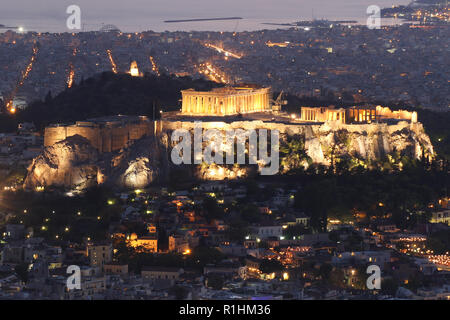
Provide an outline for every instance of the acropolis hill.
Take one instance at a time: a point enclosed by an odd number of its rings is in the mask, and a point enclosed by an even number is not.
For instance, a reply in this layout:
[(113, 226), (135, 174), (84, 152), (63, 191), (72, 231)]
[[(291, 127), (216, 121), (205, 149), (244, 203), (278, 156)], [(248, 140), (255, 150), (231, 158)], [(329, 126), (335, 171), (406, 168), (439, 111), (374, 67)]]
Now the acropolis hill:
[[(208, 93), (191, 90), (183, 91), (182, 111), (162, 113), (162, 119), (154, 121), (144, 117), (116, 116), (79, 121), (74, 124), (48, 126), (45, 131), (45, 151), (35, 159), (29, 168), (25, 184), (28, 189), (55, 186), (71, 189), (83, 189), (89, 186), (103, 183), (122, 188), (141, 188), (153, 183), (166, 181), (171, 170), (181, 170), (171, 162), (169, 154), (173, 146), (170, 139), (172, 131), (179, 129), (193, 130), (196, 122), (201, 121), (203, 130), (217, 129), (223, 132), (230, 129), (263, 129), (280, 131), (281, 146), (291, 139), (302, 139), (307, 157), (299, 163), (290, 161), (290, 155), (282, 158), (280, 173), (286, 172), (300, 165), (306, 167), (319, 164), (329, 166), (334, 159), (347, 157), (366, 167), (379, 160), (395, 154), (417, 159), (424, 155), (431, 159), (434, 155), (433, 147), (415, 112), (393, 111), (379, 106), (355, 107), (344, 109), (337, 109), (332, 106), (319, 108), (299, 107), (301, 116), (297, 118), (282, 112), (274, 112), (269, 97), (270, 88), (251, 88), (216, 89)], [(231, 179), (248, 175), (251, 171), (247, 166), (183, 165), (182, 169), (191, 172), (193, 177), (210, 180)]]

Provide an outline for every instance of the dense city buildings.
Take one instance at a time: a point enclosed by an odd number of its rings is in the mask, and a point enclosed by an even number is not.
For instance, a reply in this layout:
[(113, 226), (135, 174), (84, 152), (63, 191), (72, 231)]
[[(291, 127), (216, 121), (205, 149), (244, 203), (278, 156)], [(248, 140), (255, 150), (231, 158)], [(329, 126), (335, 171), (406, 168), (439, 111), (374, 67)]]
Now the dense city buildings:
[[(384, 9), (381, 15), (403, 20), (403, 24), (371, 29), (353, 22), (320, 20), (292, 22), (270, 30), (234, 32), (182, 31), (124, 33), (111, 24), (95, 32), (40, 33), (14, 29), (0, 33), (0, 229), (0, 300), (226, 300), (240, 303), (282, 300), (450, 300), (450, 151), (448, 69), (448, 6), (437, 0), (432, 3), (420, 3)], [(277, 171), (267, 174), (262, 172), (276, 163)], [(236, 17), (195, 20), (243, 20)]]
[[(59, 34), (31, 33), (22, 34), (8, 31), (0, 35), (0, 90), (5, 100), (12, 99), (18, 108), (38, 98), (42, 99), (50, 92), (55, 94), (70, 86), (103, 71), (129, 71), (131, 62), (136, 61), (140, 72), (162, 73), (196, 77), (205, 76), (216, 81), (229, 84), (254, 83), (272, 87), (275, 92), (283, 90), (297, 96), (312, 97), (325, 100), (334, 99), (352, 103), (365, 102), (395, 103), (444, 110), (449, 106), (446, 73), (440, 66), (445, 66), (448, 25), (431, 25), (427, 28), (417, 28), (407, 24), (394, 27), (389, 26), (373, 31), (364, 26), (335, 25), (327, 28), (320, 27), (307, 29), (295, 28), (234, 33), (220, 32), (146, 32), (130, 34), (112, 32), (64, 33)], [(282, 43), (282, 46), (274, 46), (273, 42)], [(23, 82), (22, 75), (27, 75)]]

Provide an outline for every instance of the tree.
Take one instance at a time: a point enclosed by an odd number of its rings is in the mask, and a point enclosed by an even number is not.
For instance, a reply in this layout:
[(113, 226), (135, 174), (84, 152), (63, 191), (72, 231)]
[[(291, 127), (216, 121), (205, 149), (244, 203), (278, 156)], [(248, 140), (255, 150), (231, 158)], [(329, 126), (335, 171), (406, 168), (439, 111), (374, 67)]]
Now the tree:
[(226, 231), (227, 234), (230, 241), (235, 242), (239, 242), (243, 241), (246, 236), (250, 233), (248, 226), (248, 223), (240, 219), (236, 220), (234, 220), (230, 222), (230, 226)]
[(408, 283), (407, 282), (406, 286), (409, 290), (416, 291), (417, 291), (417, 289), (423, 286), (424, 282), (422, 277), (418, 274), (413, 274), (409, 276)]
[(319, 232), (325, 232), (327, 223), (327, 213), (330, 207), (332, 207), (336, 202), (336, 197), (337, 191), (335, 179), (325, 179), (310, 183), (306, 187), (299, 191), (295, 197), (295, 206), (310, 214), (311, 216), (311, 227)]
[(332, 265), (328, 263), (325, 263), (321, 265), (319, 270), (321, 278), (324, 280), (328, 280), (330, 277), (331, 273), (333, 269)]
[(345, 245), (346, 250), (351, 251), (359, 251), (363, 249), (363, 239), (359, 234), (353, 233), (346, 238)]
[(180, 286), (176, 286), (178, 285), (174, 286), (169, 290), (169, 293), (174, 296), (176, 300), (182, 300), (186, 299), (189, 293), (187, 288)]
[(311, 158), (307, 155), (305, 147), (305, 136), (295, 135), (297, 136), (289, 137), (286, 141), (282, 141), (280, 148), (281, 158), (281, 165), (284, 172), (294, 171), (303, 168), (304, 164), (310, 165), (312, 162)]
[(391, 278), (383, 279), (383, 280), (381, 284), (381, 292), (384, 294), (388, 295), (395, 296), (396, 293), (399, 286), (399, 282)]
[(248, 179), (246, 182), (247, 195), (250, 196), (257, 196), (259, 195), (261, 191), (257, 183), (254, 179)]
[(262, 273), (269, 274), (279, 272), (283, 270), (284, 268), (282, 264), (278, 260), (274, 260), (264, 259), (261, 263), (259, 269)]
[(215, 290), (220, 290), (223, 288), (224, 282), (223, 277), (217, 274), (209, 274), (207, 278), (207, 286)]
[(250, 223), (257, 223), (261, 221), (263, 216), (256, 205), (252, 204), (248, 204), (242, 208), (241, 211), (241, 218), (246, 221)]
[(427, 241), (427, 247), (434, 251), (435, 254), (444, 254), (444, 253), (449, 251), (450, 245), (450, 231), (444, 230), (433, 233), (433, 234), (430, 235)]
[(339, 241), (340, 241), (340, 236), (339, 231), (335, 230), (334, 230), (329, 233), (329, 240), (335, 242), (335, 243)]
[(223, 218), (224, 213), (224, 209), (218, 204), (216, 199), (212, 197), (206, 197), (203, 202), (202, 213), (203, 216), (209, 221), (210, 221), (214, 219), (219, 219)]
[(24, 263), (20, 264), (19, 264), (15, 267), (15, 271), (18, 276), (22, 282), (26, 283), (28, 282), (28, 264)]
[(44, 101), (46, 102), (44, 103), (50, 104), (52, 100), (52, 95), (51, 91), (48, 91), (47, 95), (46, 96)]
[(114, 256), (116, 260), (120, 263), (128, 263), (133, 255), (134, 251), (130, 246), (128, 246), (125, 240), (119, 240), (115, 242), (114, 247), (117, 250)]
[(340, 288), (344, 287), (345, 277), (344, 273), (341, 269), (335, 268), (330, 272), (328, 280), (330, 284), (330, 285), (335, 287)]
[(293, 237), (298, 237), (298, 236), (311, 233), (310, 230), (303, 225), (302, 224), (298, 224), (298, 225), (289, 226), (289, 227), (283, 230), (283, 235), (284, 235), (286, 239), (293, 239)]
[(226, 256), (221, 252), (218, 249), (204, 246), (200, 246), (193, 249), (192, 253), (188, 256), (187, 260), (187, 264), (193, 267), (199, 267), (203, 268), (206, 264), (216, 264), (222, 261)]

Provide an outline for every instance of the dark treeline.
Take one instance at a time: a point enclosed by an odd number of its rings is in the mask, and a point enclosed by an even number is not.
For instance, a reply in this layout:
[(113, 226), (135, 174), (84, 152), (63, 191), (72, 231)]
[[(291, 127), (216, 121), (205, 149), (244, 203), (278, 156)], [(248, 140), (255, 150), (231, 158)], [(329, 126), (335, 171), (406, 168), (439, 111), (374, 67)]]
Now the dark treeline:
[[(436, 210), (438, 199), (448, 195), (450, 184), (450, 176), (447, 172), (435, 168), (427, 169), (419, 165), (414, 167), (408, 167), (401, 171), (385, 171), (373, 170), (354, 174), (348, 173), (337, 175), (332, 174), (298, 175), (297, 178), (303, 187), (295, 197), (295, 206), (312, 217), (312, 224), (316, 230), (324, 229), (327, 217), (347, 221), (351, 221), (355, 213), (361, 213), (367, 217), (390, 217), (399, 228), (414, 227), (418, 223), (427, 221), (432, 210)], [(433, 209), (428, 206), (434, 204)]]
[(417, 109), (419, 121), (424, 125), (425, 130), (430, 137), (432, 143), (438, 155), (450, 161), (450, 112), (434, 112), (429, 110)]
[[(119, 222), (122, 211), (113, 191), (104, 186), (89, 188), (82, 196), (70, 197), (63, 196), (62, 192), (45, 191), (41, 193), (32, 194), (24, 191), (10, 192), (4, 192), (0, 210), (10, 210), (10, 208), (15, 208), (14, 213), (17, 215), (13, 217), (7, 222), (17, 224), (22, 222), (25, 227), (33, 227), (35, 236), (43, 237), (50, 241), (56, 241), (55, 238), (58, 234), (58, 241), (70, 241), (81, 242), (83, 237), (89, 237), (95, 240), (101, 240), (106, 237), (110, 223)], [(101, 217), (100, 221), (97, 217)]]
[(0, 132), (9, 132), (15, 130), (19, 122), (33, 122), (39, 130), (51, 123), (68, 123), (89, 118), (113, 115), (145, 115), (152, 118), (154, 113), (158, 119), (160, 110), (167, 111), (179, 110), (181, 106), (181, 90), (192, 88), (199, 90), (210, 90), (219, 84), (202, 79), (194, 80), (189, 77), (178, 77), (166, 75), (157, 76), (150, 74), (146, 74), (141, 78), (132, 77), (127, 74), (114, 74), (110, 72), (105, 72), (91, 78), (84, 80), (70, 88), (53, 97), (50, 91), (43, 101), (33, 101), (25, 110), (19, 111), (13, 116), (0, 114)]

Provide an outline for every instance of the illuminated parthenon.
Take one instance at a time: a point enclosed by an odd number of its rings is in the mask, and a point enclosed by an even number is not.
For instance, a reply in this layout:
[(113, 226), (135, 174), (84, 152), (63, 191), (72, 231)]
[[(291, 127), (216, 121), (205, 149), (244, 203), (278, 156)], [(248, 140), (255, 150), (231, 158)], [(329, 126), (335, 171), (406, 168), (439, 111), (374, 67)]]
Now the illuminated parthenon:
[(196, 91), (192, 89), (182, 90), (182, 114), (190, 115), (215, 116), (221, 116), (241, 114), (257, 112), (264, 112), (270, 110), (270, 87), (259, 88), (251, 87), (225, 87), (223, 88), (218, 88), (205, 92)]

